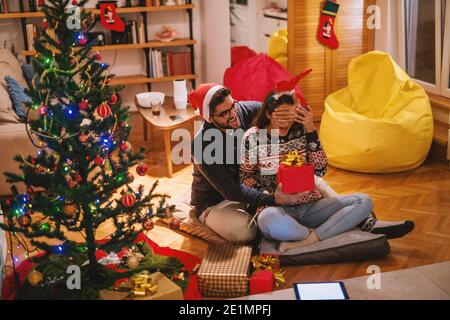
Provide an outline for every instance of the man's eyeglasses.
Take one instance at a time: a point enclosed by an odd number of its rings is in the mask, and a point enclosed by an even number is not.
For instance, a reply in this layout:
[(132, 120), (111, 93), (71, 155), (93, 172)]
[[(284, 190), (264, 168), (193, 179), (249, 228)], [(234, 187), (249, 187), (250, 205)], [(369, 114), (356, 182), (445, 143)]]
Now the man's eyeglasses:
[(230, 108), (225, 110), (218, 114), (213, 114), (213, 116), (226, 118), (230, 118), (231, 114), (231, 113), (234, 109), (235, 112), (237, 106), (237, 102), (235, 100)]

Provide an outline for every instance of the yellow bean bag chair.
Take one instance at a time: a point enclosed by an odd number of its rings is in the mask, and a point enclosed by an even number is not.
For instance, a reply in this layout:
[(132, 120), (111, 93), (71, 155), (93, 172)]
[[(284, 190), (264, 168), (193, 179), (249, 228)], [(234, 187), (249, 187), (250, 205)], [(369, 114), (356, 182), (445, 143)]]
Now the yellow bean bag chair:
[(272, 34), (269, 39), (268, 50), (268, 55), (282, 65), (287, 69), (288, 67), (288, 32), (286, 28), (279, 30)]
[(393, 60), (386, 52), (373, 51), (353, 59), (349, 65), (348, 74), (348, 87), (340, 90), (328, 96), (325, 102), (325, 111), (323, 115), (320, 130), (320, 138), (331, 165), (338, 168), (359, 172), (370, 173), (387, 173), (404, 171), (416, 168), (421, 165), (426, 158), (432, 143), (433, 133), (433, 119), (429, 99), (425, 91), (406, 74)]

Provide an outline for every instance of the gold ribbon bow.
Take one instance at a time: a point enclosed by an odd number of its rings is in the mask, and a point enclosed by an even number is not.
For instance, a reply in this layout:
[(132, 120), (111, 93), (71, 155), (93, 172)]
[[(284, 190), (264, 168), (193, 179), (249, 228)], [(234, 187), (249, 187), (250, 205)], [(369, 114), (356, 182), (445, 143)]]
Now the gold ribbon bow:
[(302, 166), (305, 162), (303, 156), (296, 151), (290, 151), (286, 158), (282, 162), (283, 165), (294, 167), (298, 167)]
[(285, 271), (279, 268), (280, 263), (278, 258), (274, 256), (268, 255), (261, 255), (257, 256), (252, 256), (251, 261), (256, 272), (265, 270), (269, 271), (273, 274), (276, 281), (276, 286), (278, 287), (286, 282), (284, 276)]
[(145, 271), (141, 272), (141, 273), (134, 275), (130, 278), (130, 280), (132, 287), (131, 291), (134, 296), (145, 296), (152, 295), (156, 293), (158, 289), (158, 285), (154, 284), (152, 281), (149, 273)]

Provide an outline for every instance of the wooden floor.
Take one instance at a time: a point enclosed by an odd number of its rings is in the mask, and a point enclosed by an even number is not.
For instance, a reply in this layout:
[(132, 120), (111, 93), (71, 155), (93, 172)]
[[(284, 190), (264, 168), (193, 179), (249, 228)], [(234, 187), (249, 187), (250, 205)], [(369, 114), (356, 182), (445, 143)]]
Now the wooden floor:
[[(344, 194), (356, 192), (368, 193), (373, 199), (375, 211), (379, 219), (388, 220), (400, 220), (407, 219), (414, 220), (416, 227), (414, 231), (406, 237), (390, 241), (392, 253), (385, 258), (361, 262), (330, 265), (319, 265), (290, 267), (286, 268), (287, 283), (281, 289), (290, 287), (293, 282), (302, 281), (321, 281), (342, 279), (365, 275), (368, 265), (378, 265), (383, 272), (446, 261), (450, 261), (450, 167), (430, 159), (419, 168), (405, 173), (389, 174), (362, 174), (344, 171), (330, 167), (325, 179), (338, 193)], [(134, 147), (145, 146), (149, 149), (147, 156), (150, 167), (149, 176), (137, 178), (133, 184), (151, 185), (157, 178), (160, 182), (159, 190), (175, 197), (187, 191), (190, 187), (192, 179), (190, 166), (174, 167), (174, 179), (165, 178), (166, 172), (163, 149), (162, 137), (157, 132), (153, 132), (148, 142), (143, 141), (142, 123), (138, 114), (132, 116), (133, 131), (130, 141)], [(202, 258), (208, 246), (204, 241), (180, 234), (163, 227), (157, 227), (147, 235), (160, 245), (189, 252)], [(108, 225), (99, 231), (97, 238), (108, 234)]]

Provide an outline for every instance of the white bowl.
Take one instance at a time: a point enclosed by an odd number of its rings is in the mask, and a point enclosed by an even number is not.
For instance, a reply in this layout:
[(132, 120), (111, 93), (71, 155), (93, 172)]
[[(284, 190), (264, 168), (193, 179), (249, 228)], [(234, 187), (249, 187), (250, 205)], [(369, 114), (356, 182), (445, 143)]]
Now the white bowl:
[(140, 106), (146, 108), (150, 108), (152, 103), (156, 104), (160, 103), (162, 106), (163, 102), (164, 104), (165, 94), (161, 92), (146, 92), (144, 93), (140, 93), (136, 95), (137, 100)]

